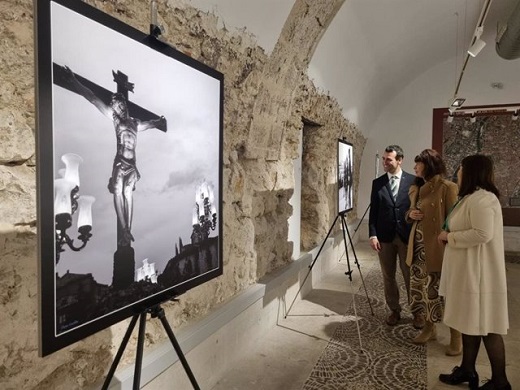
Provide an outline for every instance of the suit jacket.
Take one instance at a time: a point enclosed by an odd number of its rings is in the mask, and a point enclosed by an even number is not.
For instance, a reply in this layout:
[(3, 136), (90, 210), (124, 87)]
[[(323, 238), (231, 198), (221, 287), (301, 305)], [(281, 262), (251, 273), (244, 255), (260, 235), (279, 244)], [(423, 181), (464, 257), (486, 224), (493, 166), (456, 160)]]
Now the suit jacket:
[(415, 178), (415, 176), (403, 171), (399, 185), (398, 193), (395, 202), (391, 193), (389, 181), (387, 173), (375, 179), (372, 184), (370, 209), (369, 218), (369, 237), (376, 236), (380, 242), (386, 243), (391, 241), (395, 238), (396, 234), (401, 238), (404, 243), (408, 243), (411, 226), (405, 221), (405, 214), (410, 206), (409, 189)]

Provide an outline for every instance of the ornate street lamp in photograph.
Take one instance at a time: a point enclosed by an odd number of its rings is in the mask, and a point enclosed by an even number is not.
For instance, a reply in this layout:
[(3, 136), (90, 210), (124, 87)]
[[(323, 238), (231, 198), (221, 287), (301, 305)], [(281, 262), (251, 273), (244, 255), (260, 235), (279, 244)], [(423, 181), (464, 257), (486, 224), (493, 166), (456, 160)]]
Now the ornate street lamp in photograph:
[[(55, 193), (54, 208), (56, 228), (56, 263), (58, 263), (60, 258), (60, 253), (64, 251), (65, 243), (72, 251), (79, 251), (85, 247), (91, 236), (92, 224), (92, 205), (95, 200), (94, 196), (83, 195), (79, 196), (79, 165), (83, 161), (81, 157), (72, 153), (66, 153), (61, 159), (65, 165), (65, 169), (63, 173), (63, 177), (59, 178), (54, 181)], [(79, 246), (75, 246), (74, 241), (67, 233), (67, 229), (72, 226), (72, 217), (78, 209), (77, 225), (79, 234), (78, 239), (83, 243)]]
[(193, 212), (192, 222), (193, 226), (192, 241), (194, 242), (199, 242), (209, 237), (210, 230), (215, 230), (217, 223), (217, 217), (216, 208), (214, 204), (214, 194), (210, 185), (205, 180), (197, 187), (195, 201), (195, 205)]

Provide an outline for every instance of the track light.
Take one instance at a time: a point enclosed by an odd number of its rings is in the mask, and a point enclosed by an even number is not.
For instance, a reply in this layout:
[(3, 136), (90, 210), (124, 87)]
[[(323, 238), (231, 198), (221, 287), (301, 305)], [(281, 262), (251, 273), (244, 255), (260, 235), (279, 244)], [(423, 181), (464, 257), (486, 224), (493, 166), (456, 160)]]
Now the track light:
[(472, 57), (476, 57), (485, 46), (486, 44), (487, 43), (479, 38), (477, 39), (476, 39), (474, 44), (472, 45), (468, 51), (468, 54), (472, 56)]
[(475, 40), (470, 48), (469, 47), (468, 54), (475, 58), (479, 53), (485, 46), (486, 42), (481, 39), (480, 38), (483, 32), (483, 26), (477, 27), (477, 28), (474, 36)]
[(470, 119), (470, 123), (474, 123), (476, 122), (476, 118), (475, 114), (471, 114)]
[(447, 123), (452, 123), (454, 118), (454, 116), (450, 114), (451, 115), (448, 115), (447, 119)]
[(518, 120), (519, 114), (518, 115), (518, 110), (514, 111), (514, 112), (512, 116), (512, 120), (514, 121)]
[(454, 98), (450, 105), (450, 111), (452, 112), (461, 107), (464, 103), (466, 99), (464, 98)]

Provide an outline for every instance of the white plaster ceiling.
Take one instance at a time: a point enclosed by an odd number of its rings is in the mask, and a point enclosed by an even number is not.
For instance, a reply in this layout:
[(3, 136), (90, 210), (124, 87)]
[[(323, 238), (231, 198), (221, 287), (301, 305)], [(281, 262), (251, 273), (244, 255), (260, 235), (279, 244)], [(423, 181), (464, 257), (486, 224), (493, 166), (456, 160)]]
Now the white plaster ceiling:
[[(384, 108), (385, 104), (416, 78), (429, 69), (443, 62), (456, 58), (456, 65), (447, 77), (453, 79), (453, 89), (446, 92), (446, 103), (452, 97), (465, 55), (472, 37), (485, 0), (346, 0), (318, 44), (307, 73), (319, 88), (337, 99), (346, 118), (358, 124), (363, 133), (368, 134), (379, 112)], [(272, 51), (295, 0), (189, 0), (190, 4), (199, 9), (215, 13), (228, 30), (245, 29), (257, 37), (257, 41), (268, 53)], [(486, 19), (483, 37), (487, 44), (484, 50), (493, 52), (498, 22), (507, 20), (518, 0), (493, 0)], [(469, 61), (468, 66), (478, 60), (479, 56)]]

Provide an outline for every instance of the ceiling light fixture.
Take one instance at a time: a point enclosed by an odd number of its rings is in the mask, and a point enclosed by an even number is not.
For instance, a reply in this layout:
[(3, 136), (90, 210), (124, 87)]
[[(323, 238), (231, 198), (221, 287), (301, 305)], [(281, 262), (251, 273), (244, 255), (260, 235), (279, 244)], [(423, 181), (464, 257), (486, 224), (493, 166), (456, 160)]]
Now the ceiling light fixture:
[(450, 107), (452, 107), (456, 109), (461, 108), (464, 103), (466, 99), (464, 98), (454, 98), (450, 105)]
[(518, 110), (514, 111), (514, 112), (512, 116), (512, 120), (514, 121), (518, 120), (519, 114), (518, 115)]
[(475, 114), (472, 114), (470, 117), (470, 123), (474, 123), (476, 122), (476, 118)]
[(479, 38), (478, 38), (468, 51), (468, 54), (472, 56), (472, 57), (476, 57), (485, 46), (486, 44), (486, 42)]
[(452, 123), (454, 118), (454, 116), (450, 114), (451, 115), (448, 115), (447, 119), (447, 123)]
[(492, 0), (484, 0), (481, 11), (470, 46), (468, 50), (465, 58), (463, 64), (455, 89), (453, 96), (457, 96), (459, 91), (463, 76), (470, 58), (476, 56), (482, 49), (485, 45), (484, 41), (480, 39), (483, 32), (484, 27), (484, 23), (489, 11)]
[(475, 32), (474, 41), (467, 53), (473, 57), (476, 57), (485, 46), (486, 44), (487, 43), (480, 38), (483, 32), (483, 26), (478, 26), (480, 27), (477, 27)]
[(449, 107), (448, 109), (451, 115), (452, 114), (458, 109), (461, 108), (464, 103), (466, 99), (464, 98), (459, 98), (455, 97), (451, 102)]

